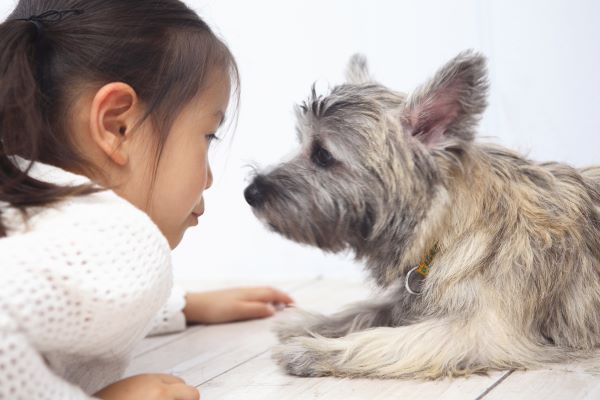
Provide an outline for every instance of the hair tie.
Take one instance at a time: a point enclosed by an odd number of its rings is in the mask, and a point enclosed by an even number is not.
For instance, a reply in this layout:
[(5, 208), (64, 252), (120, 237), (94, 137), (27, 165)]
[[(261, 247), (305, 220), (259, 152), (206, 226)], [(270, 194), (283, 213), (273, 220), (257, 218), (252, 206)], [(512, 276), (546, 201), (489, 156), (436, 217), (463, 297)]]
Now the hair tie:
[(30, 22), (35, 26), (36, 30), (35, 43), (37, 50), (36, 75), (40, 90), (43, 94), (46, 83), (44, 77), (44, 70), (43, 65), (45, 45), (42, 35), (44, 30), (44, 22), (51, 22), (53, 23), (62, 21), (66, 17), (70, 15), (81, 15), (84, 11), (80, 9), (68, 9), (66, 10), (50, 10), (46, 11), (41, 14), (32, 16), (28, 18), (18, 18), (17, 20)]
[(39, 35), (43, 30), (43, 22), (59, 22), (63, 20), (66, 16), (73, 15), (80, 15), (85, 11), (80, 9), (68, 9), (66, 10), (48, 10), (41, 14), (32, 16), (28, 18), (18, 18), (17, 20), (30, 22), (34, 24)]

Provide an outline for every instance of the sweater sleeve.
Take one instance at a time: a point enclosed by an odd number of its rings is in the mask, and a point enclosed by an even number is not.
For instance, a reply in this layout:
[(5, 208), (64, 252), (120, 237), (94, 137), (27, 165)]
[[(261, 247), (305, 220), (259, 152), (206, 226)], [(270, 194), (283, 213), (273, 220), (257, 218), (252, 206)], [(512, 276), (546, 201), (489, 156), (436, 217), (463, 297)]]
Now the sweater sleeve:
[[(26, 223), (30, 229), (15, 232), (0, 240), (0, 358), (5, 364), (0, 365), (0, 399), (84, 399), (82, 393), (92, 394), (119, 379), (136, 344), (146, 335), (153, 318), (167, 300), (173, 283), (168, 242), (147, 215), (107, 191), (63, 203), (30, 216)], [(35, 391), (55, 391), (43, 396)]]
[(28, 399), (49, 400), (59, 399), (64, 400), (89, 400), (94, 398), (89, 396), (80, 388), (60, 378), (49, 369), (41, 356), (23, 334), (18, 331), (17, 325), (6, 312), (0, 310), (0, 399), (24, 400)]
[(186, 326), (186, 321), (183, 312), (185, 305), (185, 291), (179, 286), (175, 285), (167, 302), (153, 319), (150, 331), (148, 336), (152, 336), (183, 331)]

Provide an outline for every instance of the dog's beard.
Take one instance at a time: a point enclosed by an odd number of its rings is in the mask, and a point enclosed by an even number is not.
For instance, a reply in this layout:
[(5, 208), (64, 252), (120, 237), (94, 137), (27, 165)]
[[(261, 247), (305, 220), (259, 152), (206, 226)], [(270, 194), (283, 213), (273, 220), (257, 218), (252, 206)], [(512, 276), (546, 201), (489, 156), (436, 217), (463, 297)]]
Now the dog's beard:
[(326, 251), (335, 252), (341, 251), (347, 247), (343, 229), (340, 229), (343, 225), (341, 221), (337, 221), (327, 220), (320, 214), (316, 211), (302, 211), (296, 208), (293, 213), (288, 210), (279, 210), (277, 206), (271, 203), (258, 210), (254, 210), (255, 215), (272, 231), (281, 235), (290, 240), (303, 244), (314, 246)]

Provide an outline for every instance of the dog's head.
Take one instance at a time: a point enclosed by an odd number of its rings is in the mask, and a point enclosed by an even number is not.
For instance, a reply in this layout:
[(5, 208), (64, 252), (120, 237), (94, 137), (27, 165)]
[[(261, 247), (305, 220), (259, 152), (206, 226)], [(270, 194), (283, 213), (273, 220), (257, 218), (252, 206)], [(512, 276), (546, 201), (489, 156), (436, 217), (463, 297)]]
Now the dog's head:
[(441, 68), (430, 81), (409, 95), (393, 91), (376, 82), (370, 77), (364, 58), (356, 55), (352, 58), (347, 71), (347, 82), (334, 88), (325, 96), (318, 96), (314, 89), (307, 101), (297, 107), (297, 132), (300, 148), (293, 158), (256, 175), (245, 191), (245, 197), (257, 216), (274, 230), (293, 240), (316, 246), (328, 251), (337, 251), (352, 247), (359, 255), (365, 255), (382, 237), (395, 237), (400, 252), (402, 241), (408, 240), (418, 223), (424, 219), (434, 194), (444, 183), (445, 170), (438, 162), (438, 155), (451, 159), (460, 159), (473, 140), (475, 126), (486, 105), (486, 75), (484, 57), (471, 52), (463, 52)]

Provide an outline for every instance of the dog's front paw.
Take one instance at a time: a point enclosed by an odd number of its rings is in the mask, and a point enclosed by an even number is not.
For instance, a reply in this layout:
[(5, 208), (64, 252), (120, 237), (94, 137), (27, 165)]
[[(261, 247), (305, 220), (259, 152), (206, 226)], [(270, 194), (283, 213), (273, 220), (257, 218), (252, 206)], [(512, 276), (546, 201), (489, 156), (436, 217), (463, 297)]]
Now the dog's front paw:
[(282, 343), (286, 342), (295, 337), (306, 336), (314, 336), (314, 334), (319, 332), (313, 332), (314, 328), (318, 322), (322, 320), (323, 316), (310, 313), (296, 308), (287, 310), (281, 314), (276, 321), (273, 329), (278, 338)]
[(284, 344), (276, 346), (273, 350), (273, 358), (288, 374), (305, 377), (320, 377), (333, 375), (333, 368), (335, 353), (325, 352), (312, 348), (311, 344), (319, 339), (304, 337), (297, 337), (289, 340)]
[(313, 337), (314, 335), (310, 328), (307, 324), (300, 321), (290, 320), (281, 320), (276, 322), (274, 330), (278, 338), (281, 343), (285, 343), (295, 338), (300, 337)]

